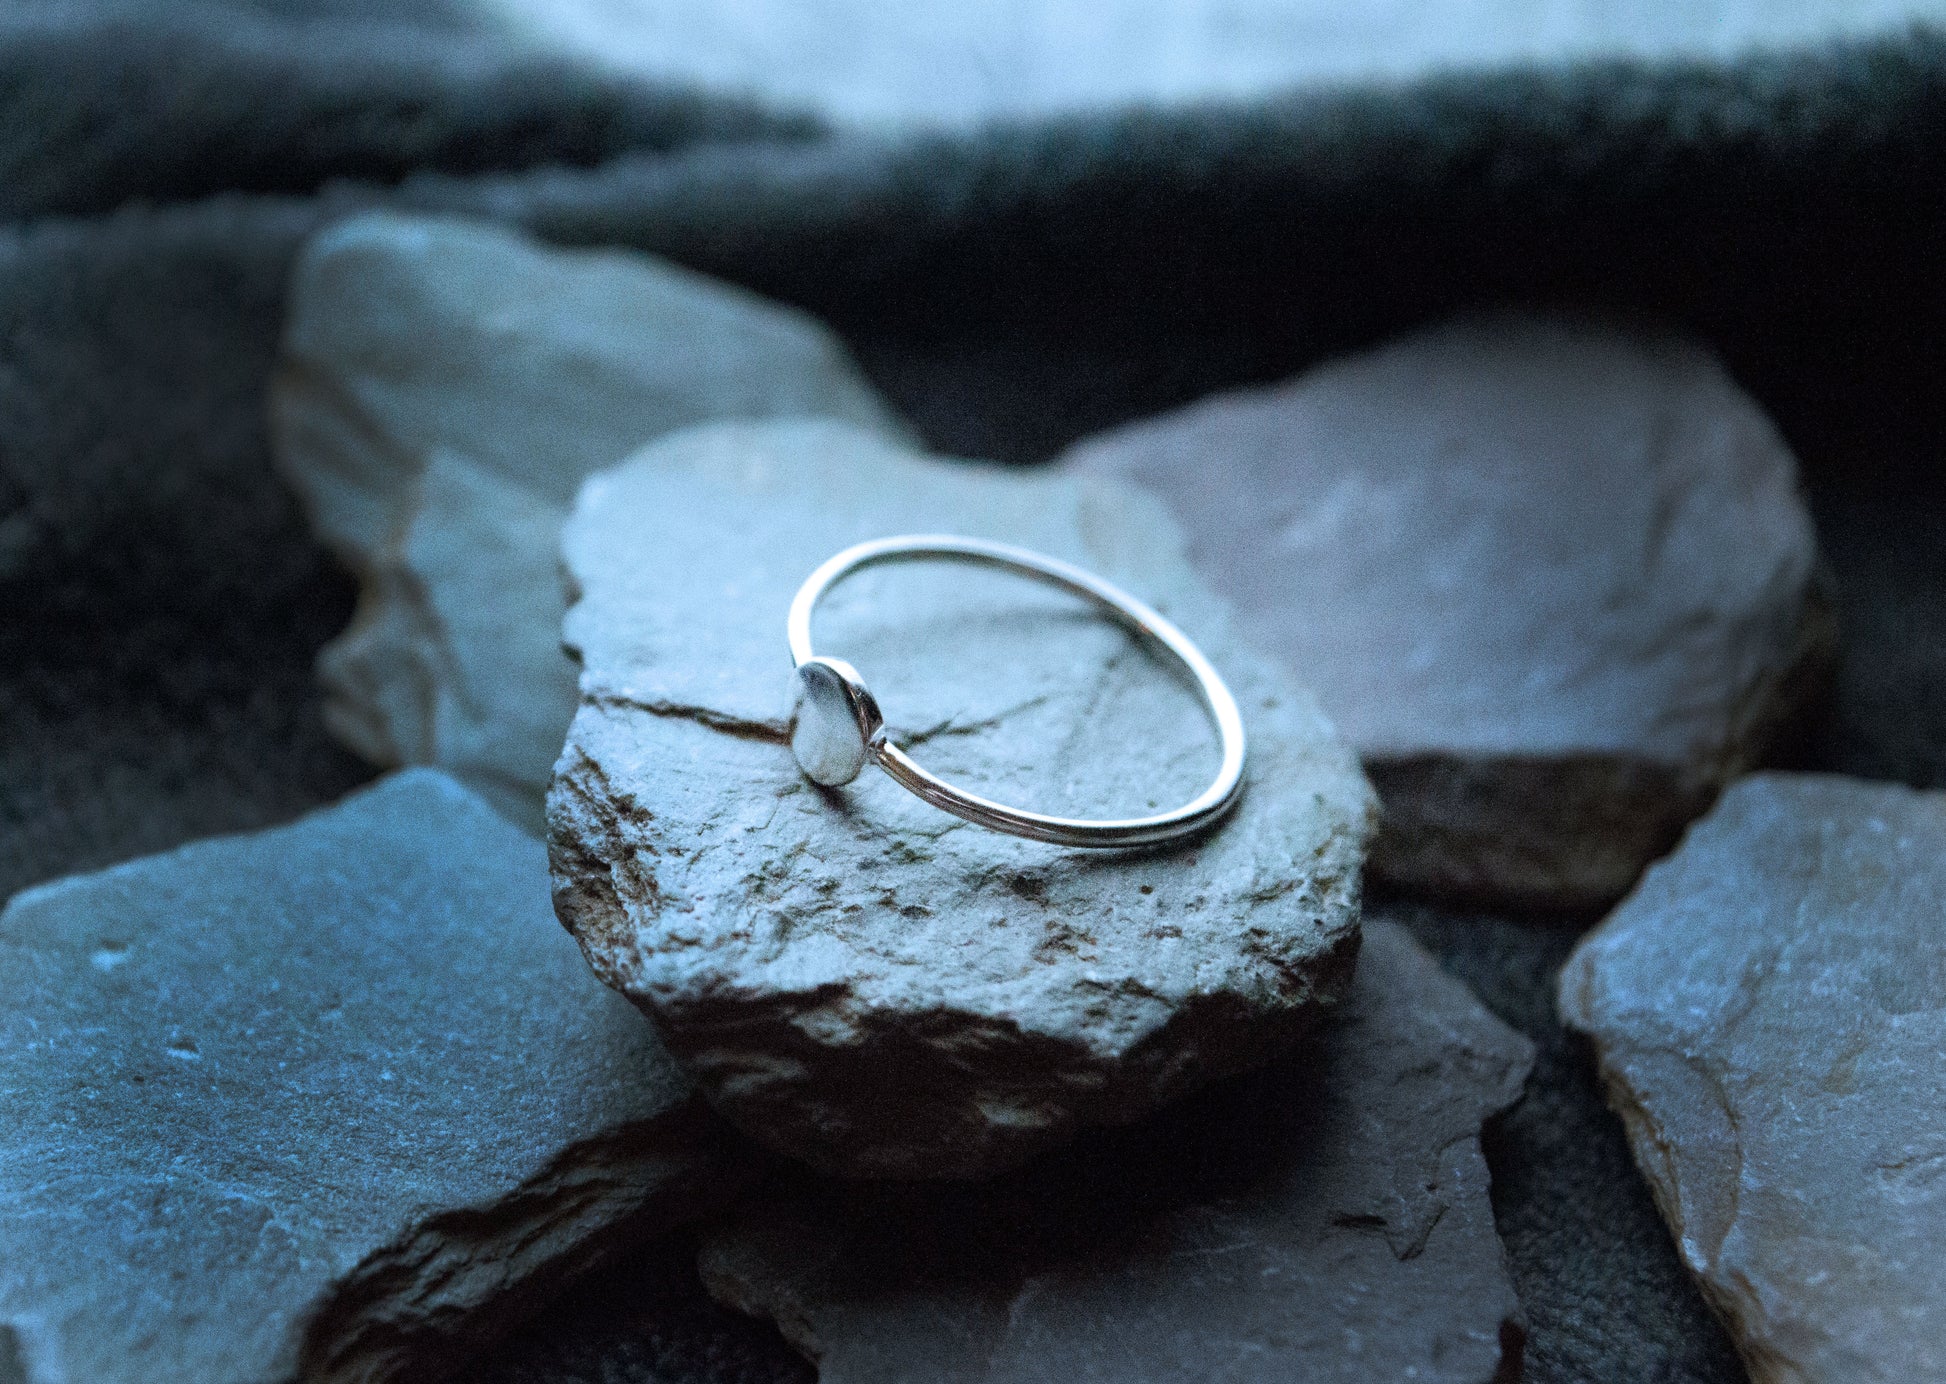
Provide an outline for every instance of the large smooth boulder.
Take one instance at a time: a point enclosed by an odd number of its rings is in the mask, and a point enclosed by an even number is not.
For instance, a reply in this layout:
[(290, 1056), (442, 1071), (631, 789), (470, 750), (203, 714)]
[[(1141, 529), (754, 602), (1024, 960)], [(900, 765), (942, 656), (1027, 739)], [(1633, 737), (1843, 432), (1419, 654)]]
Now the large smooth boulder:
[(1069, 466), (1146, 485), (1164, 498), (1188, 532), (1191, 556), (1260, 642), (1307, 682), (1361, 755), (1386, 808), (1371, 867), (1379, 879), (1421, 894), (1526, 906), (1588, 906), (1613, 902), (1735, 775), (1756, 764), (1823, 685), (1835, 639), (1793, 456), (1772, 424), (1706, 351), (1678, 340), (1555, 318), (1502, 315), (1431, 328), (1277, 386), (1234, 392), (1081, 442), (1065, 456)]
[(1522, 1318), (1493, 1223), (1480, 1123), (1518, 1099), (1532, 1051), (1391, 923), (1369, 926), (1356, 979), (1342, 1010), (1313, 1041), (1269, 1068), (1203, 1094), (1146, 1126), (1091, 1139), (1021, 1173), (973, 1189), (845, 1188), (804, 1178), (755, 1196), (727, 1222), (703, 1231), (704, 1279), (721, 1300), (772, 1320), (818, 1367), (821, 1384), (1023, 1384), (1190, 1379), (1229, 1382), (1420, 1380), (1433, 1384), (1482, 1384), (1518, 1377)]
[[(602, 978), (641, 1004), (723, 1114), (767, 1143), (836, 1173), (917, 1178), (978, 1177), (1021, 1162), (1088, 1125), (1130, 1122), (1208, 1081), (1268, 1061), (1342, 996), (1356, 953), (1361, 867), (1372, 807), (1368, 785), (1305, 691), (1235, 635), (1225, 611), (1182, 562), (1179, 534), (1155, 501), (1119, 484), (924, 457), (839, 423), (720, 424), (674, 436), (586, 483), (563, 538), (577, 598), (563, 636), (582, 661), (581, 699), (548, 803), (557, 910)], [(1252, 740), (1247, 792), (1234, 816), (1204, 838), (1144, 852), (1068, 850), (984, 830), (930, 807), (872, 768), (846, 789), (818, 790), (800, 773), (787, 743), (792, 699), (784, 616), (798, 586), (822, 560), (857, 540), (906, 532), (955, 532), (1008, 540), (1083, 564), (1155, 604), (1197, 640), (1234, 687)], [(1004, 801), (1074, 815), (1134, 815), (1188, 801), (1215, 773), (1218, 745), (1197, 700), (1123, 632), (1065, 595), (1002, 575), (938, 563), (866, 572), (834, 589), (818, 618), (818, 648), (855, 664), (876, 691), (894, 736), (935, 773)]]
[(1605, 924), (1581, 942), (1560, 977), (1560, 1006), (1567, 1023), (1593, 1037), (1608, 1092), (1683, 1258), (1724, 1320), (1758, 1384), (1868, 1384), (1946, 1378), (1946, 1280), (1938, 1265), (1946, 1218), (1946, 795), (1827, 775), (1759, 775), (1737, 784)]
[(547, 779), (575, 704), (573, 670), (559, 648), (558, 530), (580, 481), (661, 434), (712, 418), (825, 415), (904, 435), (833, 334), (804, 314), (649, 256), (616, 251), (547, 249), (502, 226), (371, 212), (334, 225), (308, 242), (294, 268), (271, 410), (277, 465), (303, 499), (316, 532), (361, 578), (360, 604), (351, 626), (319, 655), (329, 729), (355, 751), (378, 764), (437, 763), (469, 782), (514, 820), (538, 833)]
[(280, 829), (205, 842), (22, 892), (0, 916), (0, 1069), (8, 1132), (0, 1147), (0, 1373), (12, 1384), (243, 1384), (424, 1379), (506, 1326), (571, 1275), (646, 1234), (723, 1204), (750, 1165), (641, 1017), (596, 982), (549, 914), (541, 846), (442, 773), (414, 769)]

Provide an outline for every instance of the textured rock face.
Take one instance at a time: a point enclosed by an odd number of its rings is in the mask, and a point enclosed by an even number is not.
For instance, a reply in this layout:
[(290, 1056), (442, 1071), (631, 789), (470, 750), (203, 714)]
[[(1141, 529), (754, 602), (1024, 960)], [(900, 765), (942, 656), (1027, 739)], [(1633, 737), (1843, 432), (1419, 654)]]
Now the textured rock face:
[(1378, 877), (1430, 894), (1524, 904), (1585, 905), (1614, 900), (1815, 691), (1833, 644), (1828, 610), (1816, 591), (1814, 534), (1796, 488), (1795, 462), (1773, 427), (1709, 356), (1684, 344), (1548, 319), (1493, 317), (1432, 329), (1278, 387), (1228, 395), (1079, 444), (1067, 458), (1076, 468), (1133, 479), (1162, 495), (1189, 532), (1191, 557), (1233, 603), (1260, 644), (1285, 658), (1360, 752), (1386, 807), (1372, 866)]
[(1683, 1256), (1728, 1323), (1754, 1379), (1766, 1384), (1923, 1380), (1946, 1377), (1946, 1280), (1939, 1271), (1939, 1246), (1946, 1241), (1946, 854), (1946, 795), (1835, 777), (1764, 774), (1738, 783), (1601, 928), (1584, 940), (1562, 973), (1560, 1000), (1566, 1022), (1594, 1037), (1609, 1094)]
[(427, 1377), (431, 1361), (497, 1329), (546, 1288), (636, 1235), (718, 1204), (741, 1170), (731, 1144), (641, 1017), (598, 985), (548, 915), (540, 846), (444, 775), (419, 769), (278, 830), (208, 842), (21, 893), (0, 917), (0, 1085), (7, 1089), (7, 1137), (0, 1145), (0, 1359), (27, 1384), (241, 1384), (293, 1378), (369, 1381)]
[(1520, 1314), (1493, 1226), (1480, 1122), (1517, 1099), (1532, 1052), (1392, 924), (1370, 926), (1345, 1011), (1289, 1059), (1200, 1096), (1148, 1126), (1101, 1136), (997, 1183), (951, 1192), (802, 1180), (753, 1198), (729, 1223), (704, 1232), (704, 1277), (719, 1299), (774, 1321), (818, 1366), (822, 1384), (881, 1384), (918, 1379), (967, 1384), (1089, 1380), (1358, 1381), (1402, 1379), (1481, 1384), (1518, 1375)]
[(816, 413), (898, 433), (896, 424), (829, 332), (800, 313), (638, 254), (546, 250), (503, 228), (455, 221), (370, 213), (317, 235), (297, 261), (271, 415), (279, 467), (304, 498), (319, 535), (361, 575), (361, 604), (352, 626), (319, 657), (329, 726), (352, 749), (379, 764), (434, 763), (458, 773), (515, 820), (538, 831), (547, 778), (574, 706), (573, 671), (559, 649), (558, 529), (580, 480), (658, 435), (705, 419)]
[[(1019, 1162), (1089, 1124), (1129, 1121), (1208, 1080), (1264, 1061), (1341, 993), (1356, 950), (1359, 871), (1370, 811), (1369, 789), (1307, 694), (1230, 634), (1225, 613), (1181, 563), (1178, 536), (1156, 502), (1110, 482), (1017, 473), (917, 456), (842, 424), (719, 425), (675, 436), (587, 483), (563, 537), (566, 562), (579, 594), (564, 635), (583, 660), (582, 697), (548, 804), (557, 909), (603, 978), (642, 1004), (724, 1114), (763, 1140), (834, 1172), (905, 1177), (971, 1177)], [(903, 532), (959, 532), (1004, 539), (1082, 563), (1150, 600), (1185, 627), (1232, 682), (1252, 738), (1249, 791), (1235, 816), (1208, 838), (1150, 853), (1081, 853), (988, 832), (928, 807), (873, 768), (843, 790), (817, 790), (799, 773), (787, 742), (792, 680), (783, 624), (792, 594), (819, 562), (854, 541)], [(836, 588), (818, 614), (818, 649), (854, 663), (873, 688), (895, 736), (935, 773), (1004, 801), (1075, 815), (1128, 815), (1188, 800), (1214, 775), (1219, 749), (1194, 697), (1120, 631), (1062, 595), (1000, 574), (932, 564), (862, 573)]]

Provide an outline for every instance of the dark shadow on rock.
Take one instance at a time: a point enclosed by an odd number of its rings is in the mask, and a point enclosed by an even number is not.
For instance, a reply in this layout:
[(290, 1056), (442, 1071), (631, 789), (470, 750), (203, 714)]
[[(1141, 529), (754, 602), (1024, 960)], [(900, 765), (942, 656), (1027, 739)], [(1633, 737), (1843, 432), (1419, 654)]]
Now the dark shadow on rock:
[(786, 1345), (775, 1329), (713, 1303), (695, 1272), (695, 1247), (691, 1236), (679, 1233), (566, 1289), (555, 1309), (501, 1342), (468, 1376), (475, 1384), (667, 1384), (671, 1381), (707, 1381), (711, 1384), (813, 1384), (816, 1371)]
[(1305, 1167), (1312, 1132), (1307, 1126), (1330, 1082), (1328, 1052), (1311, 1040), (1273, 1068), (1205, 1088), (1142, 1125), (1086, 1132), (1071, 1145), (1013, 1173), (983, 1183), (835, 1182), (802, 1175), (786, 1176), (782, 1185), (833, 1200), (839, 1221), (876, 1228), (859, 1265), (861, 1277), (941, 1287), (964, 1282), (992, 1285), (996, 1269), (1020, 1279), (1079, 1258), (1111, 1260), (1143, 1246), (1170, 1215), (1197, 1204), (1251, 1197)]

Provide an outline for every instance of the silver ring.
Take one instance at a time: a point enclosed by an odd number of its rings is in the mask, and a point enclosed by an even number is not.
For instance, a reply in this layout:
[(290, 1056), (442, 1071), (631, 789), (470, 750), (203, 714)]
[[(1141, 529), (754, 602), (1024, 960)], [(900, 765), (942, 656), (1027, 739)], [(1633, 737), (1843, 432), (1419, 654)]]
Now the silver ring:
[[(1240, 798), (1246, 752), (1245, 732), (1235, 699), (1212, 664), (1177, 627), (1144, 603), (1081, 568), (1010, 544), (950, 535), (905, 535), (864, 542), (840, 552), (815, 569), (798, 591), (789, 610), (787, 633), (797, 679), (791, 746), (801, 771), (814, 782), (832, 787), (852, 782), (870, 759), (909, 791), (934, 806), (992, 830), (1071, 847), (1125, 847), (1155, 844), (1195, 833), (1220, 819)], [(1011, 807), (957, 788), (926, 771), (888, 738), (877, 701), (850, 663), (813, 653), (810, 622), (819, 599), (844, 576), (871, 566), (938, 558), (1017, 572), (1081, 596), (1133, 634), (1151, 652), (1169, 655), (1191, 675), (1222, 741), (1222, 762), (1214, 781), (1194, 800), (1171, 811), (1150, 817), (1100, 820), (1052, 816)]]

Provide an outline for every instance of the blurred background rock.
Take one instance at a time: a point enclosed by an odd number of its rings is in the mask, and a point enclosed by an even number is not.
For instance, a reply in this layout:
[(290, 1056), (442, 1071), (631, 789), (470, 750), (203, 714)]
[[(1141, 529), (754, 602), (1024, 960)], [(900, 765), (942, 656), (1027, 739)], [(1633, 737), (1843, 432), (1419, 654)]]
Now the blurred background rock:
[(843, 123), (949, 125), (1139, 103), (1255, 97), (1297, 85), (1411, 78), (1437, 70), (1591, 58), (1730, 59), (1748, 50), (1879, 32), (1913, 20), (1946, 18), (1942, 0), (1206, 0), (576, 0), (155, 0), (147, 6), (68, 0), (15, 0), (15, 13), (227, 11), (283, 19), (406, 23), (503, 35), (630, 73), (821, 113)]

